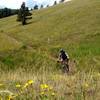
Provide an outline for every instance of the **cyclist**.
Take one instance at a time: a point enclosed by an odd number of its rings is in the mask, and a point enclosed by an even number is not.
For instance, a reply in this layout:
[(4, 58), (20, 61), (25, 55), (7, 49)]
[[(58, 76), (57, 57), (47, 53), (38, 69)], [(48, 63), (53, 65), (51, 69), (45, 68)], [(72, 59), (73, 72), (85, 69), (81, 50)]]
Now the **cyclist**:
[(62, 49), (61, 48), (59, 55), (59, 60), (61, 63), (66, 65), (68, 72), (69, 70), (69, 56), (67, 52), (66, 52)]

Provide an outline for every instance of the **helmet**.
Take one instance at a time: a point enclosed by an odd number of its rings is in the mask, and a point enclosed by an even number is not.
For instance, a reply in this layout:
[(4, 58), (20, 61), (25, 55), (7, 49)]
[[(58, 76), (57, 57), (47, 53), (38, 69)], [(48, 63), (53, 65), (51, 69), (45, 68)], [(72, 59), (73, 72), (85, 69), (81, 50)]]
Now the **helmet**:
[(62, 49), (60, 49), (60, 53), (66, 52)]

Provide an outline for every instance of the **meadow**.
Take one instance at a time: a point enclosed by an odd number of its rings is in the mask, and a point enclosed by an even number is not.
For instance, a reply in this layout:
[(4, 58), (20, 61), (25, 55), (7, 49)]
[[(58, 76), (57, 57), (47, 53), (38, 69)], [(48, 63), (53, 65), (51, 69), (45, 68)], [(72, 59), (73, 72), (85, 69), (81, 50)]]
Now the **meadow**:
[[(0, 20), (0, 99), (3, 100), (100, 100), (100, 42), (100, 0), (72, 0), (72, 1), (64, 3), (58, 5), (35, 11), (32, 11), (32, 19), (27, 22), (27, 25), (23, 26), (16, 21), (17, 15), (1, 19)], [(57, 63), (60, 48), (64, 48), (68, 53), (70, 57), (70, 72), (67, 74), (62, 73), (61, 69), (61, 65)], [(75, 61), (75, 63), (72, 62)]]

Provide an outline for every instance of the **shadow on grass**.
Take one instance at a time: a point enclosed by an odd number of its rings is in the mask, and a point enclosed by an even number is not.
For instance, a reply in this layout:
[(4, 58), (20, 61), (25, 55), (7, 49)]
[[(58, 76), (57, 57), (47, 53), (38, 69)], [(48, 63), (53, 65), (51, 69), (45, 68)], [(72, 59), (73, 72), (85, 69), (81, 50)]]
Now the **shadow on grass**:
[(28, 25), (34, 23), (32, 22), (28, 22), (24, 25)]

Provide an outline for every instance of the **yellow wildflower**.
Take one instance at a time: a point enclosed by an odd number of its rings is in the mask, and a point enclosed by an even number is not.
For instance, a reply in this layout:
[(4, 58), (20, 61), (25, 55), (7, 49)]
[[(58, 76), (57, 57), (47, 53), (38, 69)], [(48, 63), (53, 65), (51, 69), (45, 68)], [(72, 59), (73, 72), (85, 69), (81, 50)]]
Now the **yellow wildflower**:
[(41, 92), (41, 95), (44, 95), (45, 93), (46, 92)]
[(86, 88), (90, 87), (89, 86), (89, 84), (85, 83), (84, 86)]
[(46, 84), (44, 84), (44, 88), (48, 88), (49, 86)]
[(55, 96), (55, 93), (54, 92), (50, 95)]
[(50, 87), (46, 84), (42, 84), (40, 85), (41, 89), (46, 89)]
[(25, 83), (24, 87), (23, 88), (29, 87), (27, 86), (30, 84), (27, 83)]
[(20, 88), (22, 86), (20, 84), (16, 84), (16, 88)]
[(8, 100), (13, 100), (13, 98), (10, 94), (8, 97)]
[(28, 83), (29, 84), (33, 84), (34, 81), (33, 80), (29, 80)]
[(49, 90), (52, 90), (54, 88), (51, 86), (50, 85)]

